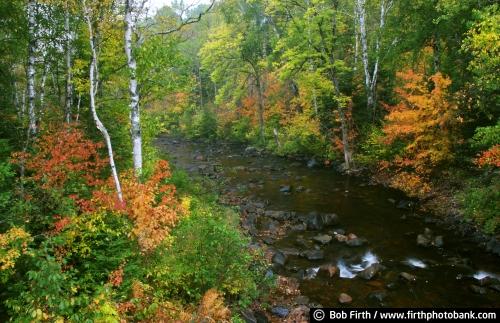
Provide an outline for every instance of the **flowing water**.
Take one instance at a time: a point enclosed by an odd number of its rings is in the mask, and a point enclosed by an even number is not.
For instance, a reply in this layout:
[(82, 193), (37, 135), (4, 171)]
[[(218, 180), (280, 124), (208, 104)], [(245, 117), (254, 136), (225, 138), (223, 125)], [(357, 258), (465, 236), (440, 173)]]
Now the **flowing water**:
[[(157, 140), (161, 151), (168, 153), (174, 164), (191, 172), (197, 172), (205, 167), (221, 166), (221, 176), (225, 181), (225, 189), (235, 191), (256, 201), (265, 201), (267, 210), (291, 211), (305, 215), (313, 211), (321, 213), (337, 213), (339, 220), (338, 224), (320, 231), (290, 231), (284, 236), (271, 242), (274, 249), (301, 249), (299, 241), (306, 241), (319, 234), (334, 235), (334, 231), (341, 229), (366, 239), (367, 243), (359, 247), (351, 247), (334, 239), (326, 245), (315, 244), (324, 251), (324, 259), (311, 261), (299, 256), (288, 256), (286, 265), (274, 268), (281, 275), (305, 278), (300, 280), (300, 292), (309, 298), (311, 302), (325, 306), (338, 306), (339, 293), (348, 293), (354, 300), (347, 306), (358, 307), (374, 306), (405, 307), (500, 307), (499, 281), (475, 290), (471, 285), (481, 286), (481, 278), (500, 276), (500, 258), (485, 251), (449, 229), (431, 223), (429, 214), (415, 214), (409, 210), (395, 208), (394, 202), (406, 198), (401, 193), (381, 186), (369, 185), (364, 180), (339, 174), (331, 169), (321, 168), (308, 168), (305, 162), (299, 163), (287, 159), (271, 156), (248, 156), (244, 154), (244, 147), (226, 144), (210, 145), (162, 137)], [(424, 232), (426, 227), (431, 229), (435, 235), (443, 235), (444, 244), (442, 248), (417, 246), (417, 235)], [(368, 281), (359, 277), (359, 272), (373, 263), (379, 263), (385, 267), (376, 277)], [(341, 273), (332, 278), (320, 272), (319, 267), (326, 264), (334, 264)], [(409, 282), (399, 276), (403, 272), (414, 275), (417, 280)], [(292, 185), (290, 195), (280, 192), (281, 185)], [(301, 185), (302, 192), (295, 191)]]

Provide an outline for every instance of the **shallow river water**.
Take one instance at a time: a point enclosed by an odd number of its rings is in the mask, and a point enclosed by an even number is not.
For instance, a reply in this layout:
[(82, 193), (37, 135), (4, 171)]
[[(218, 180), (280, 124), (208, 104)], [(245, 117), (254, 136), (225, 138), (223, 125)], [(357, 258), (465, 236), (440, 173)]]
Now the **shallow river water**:
[[(284, 236), (271, 242), (274, 250), (303, 249), (296, 241), (307, 241), (314, 248), (323, 250), (325, 256), (320, 260), (309, 260), (303, 257), (291, 255), (287, 257), (286, 266), (276, 266), (275, 271), (282, 275), (302, 278), (304, 272), (310, 274), (310, 279), (300, 279), (300, 291), (312, 302), (326, 306), (338, 306), (339, 293), (346, 293), (353, 297), (352, 307), (380, 306), (401, 307), (500, 307), (499, 282), (488, 279), (478, 280), (486, 276), (500, 277), (500, 257), (488, 253), (452, 230), (433, 224), (431, 215), (396, 208), (396, 204), (405, 197), (401, 193), (381, 186), (371, 185), (361, 179), (342, 175), (332, 170), (320, 167), (308, 168), (305, 163), (272, 156), (249, 156), (244, 153), (244, 147), (226, 144), (205, 144), (160, 137), (157, 142), (159, 148), (169, 155), (175, 166), (197, 173), (206, 168), (216, 165), (221, 169), (219, 176), (226, 181), (225, 190), (235, 191), (256, 201), (266, 201), (266, 210), (292, 211), (297, 215), (306, 215), (312, 212), (338, 214), (338, 224), (318, 231), (290, 231)], [(351, 247), (334, 239), (328, 244), (313, 243), (311, 239), (319, 234), (335, 235), (340, 229), (367, 240), (361, 247)], [(423, 234), (427, 227), (433, 232), (433, 237), (443, 235), (443, 247), (422, 247), (417, 245), (417, 234)], [(374, 263), (379, 263), (385, 267), (371, 281), (358, 277), (359, 271)], [(326, 264), (332, 264), (338, 267), (341, 275), (332, 278), (320, 272), (316, 275), (317, 268)], [(417, 278), (409, 282), (399, 276), (403, 271)], [(290, 193), (281, 192), (282, 185), (291, 185)]]

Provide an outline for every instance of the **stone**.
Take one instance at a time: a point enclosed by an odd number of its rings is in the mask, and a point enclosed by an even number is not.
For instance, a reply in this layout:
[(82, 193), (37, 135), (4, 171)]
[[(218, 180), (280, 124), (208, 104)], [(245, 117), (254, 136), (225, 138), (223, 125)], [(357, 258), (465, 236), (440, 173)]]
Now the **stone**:
[(281, 185), (280, 188), (280, 192), (283, 193), (290, 193), (291, 191), (291, 186), (289, 185)]
[(441, 235), (434, 237), (434, 243), (433, 241), (434, 246), (438, 247), (439, 248), (443, 247), (444, 243), (443, 238), (443, 236)]
[(281, 248), (279, 251), (283, 253), (286, 256), (298, 256), (300, 255), (300, 251), (298, 249), (292, 248)]
[(283, 266), (285, 265), (287, 259), (286, 255), (279, 251), (278, 251), (273, 255), (272, 259), (272, 263)]
[(286, 322), (301, 323), (305, 323), (309, 322), (309, 308), (304, 304), (302, 304), (292, 310), (287, 318)]
[(352, 297), (349, 295), (345, 293), (341, 293), (338, 299), (339, 303), (343, 304), (347, 304), (352, 302)]
[(287, 220), (290, 214), (289, 212), (281, 211), (266, 210), (264, 213), (265, 216), (278, 220)]
[(411, 282), (416, 281), (416, 276), (413, 275), (405, 272), (401, 272), (398, 276), (406, 281)]
[(359, 238), (353, 233), (349, 233), (347, 236), (348, 240), (351, 240)]
[(486, 294), (487, 290), (485, 289), (487, 288), (481, 287), (473, 284), (471, 285), (470, 286), (471, 291), (477, 294), (481, 294), (482, 295)]
[(309, 168), (313, 168), (317, 166), (317, 160), (316, 162), (315, 158), (311, 158), (307, 163), (307, 167)]
[(252, 146), (248, 146), (247, 148), (246, 146), (244, 153), (245, 151), (245, 154), (252, 156), (254, 156), (258, 155), (258, 151), (257, 148), (256, 148)]
[(320, 269), (326, 271), (328, 274), (330, 278), (334, 277), (338, 271), (338, 269), (335, 265), (329, 264), (327, 264), (322, 266), (321, 265)]
[(387, 201), (392, 204), (395, 204), (396, 202), (396, 200), (392, 198), (389, 198)]
[(286, 307), (280, 306), (276, 306), (271, 309), (271, 313), (279, 317), (284, 318), (288, 316), (289, 312), (289, 311)]
[(430, 246), (431, 242), (431, 241), (427, 236), (423, 234), (419, 234), (416, 241), (417, 245), (422, 247), (426, 247)]
[(401, 209), (405, 209), (409, 210), (414, 208), (414, 202), (406, 200), (401, 200), (397, 203), (396, 208)]
[(319, 271), (320, 267), (315, 267), (311, 268), (307, 268), (304, 273), (303, 278), (303, 279), (307, 280), (314, 279), (317, 275)]
[(256, 310), (258, 311), (254, 311), (254, 315), (257, 320), (257, 323), (268, 323), (269, 321), (266, 314), (264, 312), (260, 311)]
[(324, 259), (324, 252), (321, 250), (307, 250), (302, 253), (302, 256), (308, 259), (309, 260), (319, 260)]
[(353, 247), (358, 247), (364, 245), (365, 241), (364, 240), (359, 238), (354, 238), (356, 239), (347, 240), (346, 243), (348, 246)]
[(500, 256), (500, 241), (499, 241), (494, 237), (492, 237), (488, 243), (487, 242), (486, 249), (487, 251), (497, 255)]
[(381, 269), (381, 265), (377, 263), (374, 263), (366, 268), (362, 271), (358, 273), (358, 276), (366, 280), (370, 280), (376, 276), (379, 272)]
[(489, 288), (496, 291), (496, 292), (500, 292), (500, 284), (493, 284), (495, 285), (490, 285)]
[(370, 299), (376, 301), (380, 303), (384, 301), (384, 300), (387, 296), (387, 292), (383, 290), (379, 290), (381, 291), (374, 291), (369, 294), (368, 295), (368, 299)]
[(312, 238), (313, 240), (318, 242), (322, 244), (327, 244), (332, 240), (332, 236), (325, 234), (321, 234)]
[(340, 228), (338, 228), (333, 230), (332, 229), (332, 234), (335, 235), (339, 234), (341, 235), (345, 235), (345, 230)]
[(337, 234), (336, 236), (335, 234), (335, 239), (340, 242), (346, 242), (348, 240), (347, 236), (341, 234)]

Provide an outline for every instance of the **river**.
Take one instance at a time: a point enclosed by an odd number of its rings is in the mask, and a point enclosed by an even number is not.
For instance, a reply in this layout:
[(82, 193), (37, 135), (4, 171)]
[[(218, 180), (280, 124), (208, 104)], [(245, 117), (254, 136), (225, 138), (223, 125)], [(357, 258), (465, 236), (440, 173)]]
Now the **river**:
[[(280, 221), (261, 214), (254, 217), (254, 240), (265, 244), (268, 249), (286, 254), (286, 263), (274, 265), (273, 271), (281, 275), (298, 278), (300, 282), (300, 292), (309, 298), (310, 303), (326, 306), (339, 306), (339, 293), (348, 293), (352, 298), (352, 302), (343, 306), (359, 307), (376, 306), (401, 307), (500, 307), (500, 295), (499, 290), (500, 258), (487, 252), (456, 232), (455, 228), (447, 228), (435, 224), (431, 215), (397, 207), (398, 203), (408, 199), (400, 192), (377, 185), (370, 185), (367, 180), (341, 174), (323, 167), (308, 168), (305, 163), (269, 155), (261, 155), (252, 151), (245, 153), (245, 147), (225, 143), (207, 144), (160, 136), (157, 142), (158, 147), (169, 155), (175, 165), (192, 173), (205, 173), (224, 181), (224, 193), (234, 193), (256, 203), (267, 211), (279, 211), (278, 216), (284, 215), (292, 228), (280, 235), (273, 231), (279, 231)], [(334, 213), (338, 216), (338, 223), (321, 227), (317, 230), (305, 229), (296, 223), (307, 221), (308, 217)], [(350, 246), (345, 242), (341, 242), (350, 232), (357, 236), (360, 246)], [(319, 269), (329, 265), (336, 267), (337, 271), (333, 277)], [(376, 274), (368, 280), (360, 277), (367, 266)], [(319, 250), (322, 255), (309, 259), (303, 255), (308, 250)], [(430, 246), (426, 247), (417, 245), (417, 237), (420, 233)], [(316, 242), (313, 238), (323, 234), (324, 243)]]

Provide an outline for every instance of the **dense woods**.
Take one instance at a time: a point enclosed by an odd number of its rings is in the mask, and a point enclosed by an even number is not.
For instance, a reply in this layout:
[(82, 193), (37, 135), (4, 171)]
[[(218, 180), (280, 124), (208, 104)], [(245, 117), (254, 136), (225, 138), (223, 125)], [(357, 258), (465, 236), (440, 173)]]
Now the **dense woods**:
[(0, 2), (0, 273), (0, 320), (29, 321), (100, 321), (141, 320), (220, 321), (238, 319), (238, 309), (245, 308), (271, 286), (265, 277), (265, 260), (258, 251), (247, 250), (248, 239), (238, 228), (238, 213), (217, 203), (215, 191), (179, 170), (174, 170), (154, 146), (154, 139), (162, 132), (194, 139), (232, 141), (261, 148), (278, 155), (311, 157), (333, 170), (371, 178), (425, 202), (438, 214), (453, 210), (484, 233), (497, 236), (500, 229), (500, 10), (493, 0), (223, 0), (192, 5), (176, 0), (155, 12), (148, 11), (148, 2), (139, 0), (14, 0)]

